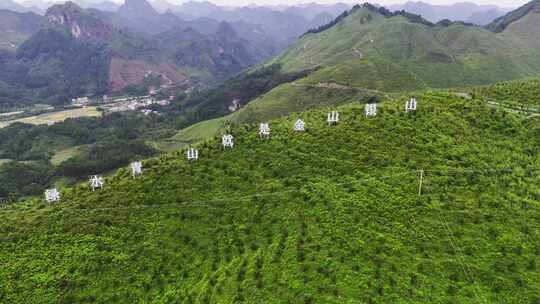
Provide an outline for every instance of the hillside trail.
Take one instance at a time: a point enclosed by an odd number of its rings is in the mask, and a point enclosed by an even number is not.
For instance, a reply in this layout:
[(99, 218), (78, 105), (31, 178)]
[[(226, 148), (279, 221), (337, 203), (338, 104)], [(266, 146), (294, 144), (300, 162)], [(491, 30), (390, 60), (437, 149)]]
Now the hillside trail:
[(364, 87), (345, 85), (334, 82), (328, 81), (324, 82), (319, 82), (315, 84), (309, 84), (291, 83), (292, 86), (297, 87), (320, 88), (328, 89), (347, 90), (359, 90), (368, 92), (382, 95), (386, 98), (391, 99), (391, 97), (385, 92), (379, 90), (373, 89), (369, 89)]
[(491, 100), (487, 100), (489, 101), (486, 101), (488, 105), (489, 106), (493, 108), (498, 108), (510, 113), (518, 114), (527, 116), (524, 119), (528, 119), (540, 116), (540, 111), (536, 108), (532, 107), (528, 107), (526, 108), (522, 106), (521, 107), (512, 105), (509, 105), (502, 102), (498, 102)]

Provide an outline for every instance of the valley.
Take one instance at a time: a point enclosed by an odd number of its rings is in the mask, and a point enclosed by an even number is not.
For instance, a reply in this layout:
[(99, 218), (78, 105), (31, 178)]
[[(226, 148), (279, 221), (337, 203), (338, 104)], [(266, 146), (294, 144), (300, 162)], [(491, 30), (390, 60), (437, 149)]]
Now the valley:
[[(216, 7), (216, 11), (224, 10), (216, 16), (200, 16), (188, 17), (178, 12), (157, 12), (147, 0), (126, 0), (115, 13), (82, 7), (71, 1), (53, 5), (46, 10), (44, 16), (0, 9), (0, 44), (6, 51), (0, 54), (0, 69), (11, 72), (0, 76), (0, 106), (7, 109), (31, 104), (41, 100), (57, 105), (64, 105), (77, 96), (125, 95), (137, 90), (140, 95), (146, 95), (153, 89), (149, 84), (187, 90), (212, 87), (217, 85), (246, 69), (268, 59), (281, 51), (309, 28), (318, 26), (334, 18), (335, 9), (330, 6), (317, 8), (321, 11), (309, 20), (299, 14), (261, 9), (239, 10), (237, 17), (232, 18), (230, 10)], [(296, 27), (287, 23), (297, 21)], [(271, 32), (264, 30), (276, 28)]]
[[(437, 87), (448, 88), (460, 87), (458, 92), (469, 92), (471, 86), (536, 75), (534, 71), (539, 67), (535, 62), (536, 51), (525, 24), (533, 24), (538, 17), (533, 5), (527, 5), (509, 14), (516, 21), (504, 26), (504, 30), (496, 33), (480, 27), (457, 22), (433, 24), (417, 16), (402, 12), (393, 13), (367, 4), (355, 7), (339, 16), (326, 26), (308, 32), (281, 54), (265, 63), (246, 70), (216, 86), (202, 85), (211, 82), (203, 72), (192, 67), (178, 74), (171, 64), (146, 63), (139, 59), (121, 59), (127, 51), (139, 45), (146, 54), (146, 47), (138, 40), (119, 32), (93, 11), (85, 11), (73, 3), (49, 9), (49, 20), (60, 20), (58, 11), (67, 10), (73, 17), (61, 27), (79, 26), (82, 36), (88, 36), (91, 41), (114, 41), (113, 47), (121, 52), (112, 59), (114, 73), (122, 77), (111, 76), (118, 87), (125, 86), (127, 92), (110, 95), (106, 104), (95, 103), (106, 115), (101, 119), (92, 119), (98, 114), (92, 109), (71, 110), (22, 120), (14, 119), (10, 122), (25, 122), (50, 123), (64, 120), (72, 114), (87, 118), (73, 119), (51, 127), (44, 126), (30, 128), (20, 125), (0, 131), (0, 137), (7, 138), (0, 146), (0, 158), (9, 159), (26, 166), (23, 162), (39, 160), (48, 173), (38, 184), (51, 184), (68, 179), (71, 183), (105, 168), (124, 165), (140, 152), (128, 153), (114, 166), (107, 165), (104, 160), (109, 153), (97, 147), (131, 144), (145, 155), (168, 153), (211, 138), (231, 126), (273, 119), (299, 111), (354, 102), (380, 102), (392, 100), (404, 92), (415, 92)], [(182, 37), (183, 42), (202, 35), (190, 29), (168, 30), (157, 40), (159, 44), (174, 45), (179, 33), (189, 34), (190, 38)], [(86, 150), (67, 159), (58, 156), (52, 164), (53, 156), (85, 145)], [(137, 101), (137, 97), (152, 91), (155, 96), (156, 103)], [(218, 32), (228, 33), (233, 36), (234, 28), (223, 23), (215, 27)], [(9, 137), (25, 137), (25, 133), (33, 134), (23, 146)], [(510, 43), (521, 43), (519, 54), (510, 55)], [(159, 13), (150, 13), (155, 17), (147, 16), (140, 10), (141, 18), (158, 18)], [(498, 107), (506, 102), (492, 100), (491, 106)], [(138, 87), (128, 85), (129, 81), (144, 82)], [(51, 137), (49, 145), (43, 145), (42, 137)], [(68, 164), (78, 169), (70, 168), (68, 174), (62, 167)], [(98, 24), (90, 29), (84, 34), (84, 28), (90, 24)], [(50, 105), (62, 104), (61, 99), (55, 99)], [(506, 105), (507, 111), (523, 111)], [(9, 107), (4, 111), (13, 113), (17, 108)], [(65, 128), (74, 128), (78, 132), (65, 132)], [(24, 46), (20, 52), (29, 53), (28, 46)], [(127, 128), (137, 125), (136, 132)], [(137, 6), (143, 2), (124, 4)], [(158, 52), (148, 49), (148, 54)], [(91, 130), (81, 130), (91, 125)], [(164, 51), (157, 58), (164, 58)], [(101, 97), (89, 97), (98, 101)], [(527, 111), (533, 117), (536, 112)]]
[(39, 125), (51, 125), (71, 118), (88, 117), (98, 117), (101, 115), (95, 107), (86, 107), (83, 108), (67, 110), (51, 112), (17, 119), (0, 121), (0, 128), (3, 128), (11, 124), (15, 123), (19, 123)]

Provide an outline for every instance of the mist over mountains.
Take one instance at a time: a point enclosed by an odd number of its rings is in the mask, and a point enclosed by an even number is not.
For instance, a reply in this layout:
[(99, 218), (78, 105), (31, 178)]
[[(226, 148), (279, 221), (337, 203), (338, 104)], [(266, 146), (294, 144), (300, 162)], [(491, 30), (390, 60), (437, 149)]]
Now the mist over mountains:
[[(143, 85), (152, 77), (161, 78), (160, 85), (189, 87), (214, 85), (251, 66), (276, 55), (308, 30), (329, 22), (348, 6), (338, 4), (331, 6), (314, 5), (305, 8), (291, 8), (281, 11), (263, 7), (244, 7), (231, 10), (208, 3), (190, 2), (180, 6), (158, 10), (145, 0), (127, 0), (114, 11), (83, 7), (74, 2), (67, 2), (49, 7), (43, 16), (31, 12), (23, 13), (7, 10), (0, 10), (0, 27), (6, 31), (0, 32), (1, 49), (8, 52), (2, 55), (1, 67), (9, 72), (0, 76), (4, 90), (0, 94), (0, 100), (9, 104), (31, 103), (38, 98), (54, 104), (63, 103), (77, 96), (92, 96), (120, 92), (133, 86)], [(96, 6), (97, 2), (85, 2), (84, 6)], [(40, 3), (32, 2), (33, 7), (39, 7)]]
[[(292, 6), (284, 5), (253, 5), (242, 7), (227, 7), (216, 5), (206, 1), (183, 1), (178, 4), (174, 4), (166, 0), (154, 0), (149, 2), (153, 8), (160, 13), (165, 13), (169, 11), (185, 19), (190, 19), (204, 17), (219, 20), (226, 20), (244, 18), (242, 14), (261, 9), (304, 17), (307, 21), (331, 15), (336, 16), (353, 6), (351, 4), (339, 3), (328, 5), (313, 3)], [(472, 2), (463, 1), (450, 5), (435, 5), (420, 1), (410, 1), (399, 4), (385, 6), (392, 10), (402, 10), (421, 15), (432, 23), (445, 19), (468, 22), (484, 25), (505, 14), (514, 8), (500, 7), (495, 1), (490, 5), (479, 5)], [(47, 8), (63, 1), (26, 0), (19, 3), (13, 0), (4, 0), (0, 5), (0, 9), (7, 9), (19, 12), (31, 11), (35, 13), (44, 14)], [(92, 8), (108, 12), (116, 12), (123, 4), (109, 0), (73, 0), (80, 6), (84, 8)], [(258, 18), (257, 14), (251, 18)]]
[(404, 10), (411, 13), (417, 14), (432, 22), (437, 22), (446, 19), (454, 21), (461, 21), (468, 22), (480, 25), (486, 25), (496, 18), (501, 16), (510, 11), (510, 9), (505, 8), (501, 8), (495, 5), (480, 5), (470, 2), (459, 2), (452, 5), (434, 5), (419, 1), (418, 2), (410, 1), (403, 4), (387, 6), (391, 10)]
[[(188, 1), (177, 6), (164, 0), (126, 0), (122, 5), (95, 0), (77, 0), (47, 7), (51, 3), (40, 0), (31, 0), (20, 3), (10, 0), (0, 3), (0, 33), (1, 67), (8, 72), (0, 76), (1, 86), (0, 101), (13, 105), (41, 100), (49, 103), (62, 104), (77, 96), (97, 96), (107, 94), (121, 94), (127, 91), (143, 93), (151, 89), (174, 86), (189, 88), (214, 86), (244, 70), (279, 54), (306, 32), (329, 25), (351, 6), (341, 3), (329, 5), (309, 4), (294, 6), (267, 6), (223, 7), (207, 2)], [(479, 24), (486, 24), (505, 12), (496, 6), (481, 6), (470, 3), (460, 3), (450, 6), (435, 6), (419, 2), (409, 2), (403, 5), (390, 7), (391, 10), (401, 10), (422, 15), (426, 20), (435, 22), (441, 19), (459, 20)], [(43, 16), (39, 15), (46, 8)]]

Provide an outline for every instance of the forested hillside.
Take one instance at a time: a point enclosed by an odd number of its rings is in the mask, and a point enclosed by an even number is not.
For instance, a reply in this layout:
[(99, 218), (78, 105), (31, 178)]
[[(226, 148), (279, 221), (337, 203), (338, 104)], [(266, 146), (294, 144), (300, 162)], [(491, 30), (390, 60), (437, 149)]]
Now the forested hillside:
[[(540, 166), (540, 120), (490, 103), (481, 95), (473, 97), (449, 92), (429, 91), (416, 94), (418, 111), (405, 113), (404, 102), (412, 96), (404, 95), (380, 104), (377, 116), (365, 118), (363, 104), (354, 103), (325, 109), (296, 113), (270, 122), (271, 132), (269, 139), (258, 138), (258, 124), (233, 126), (225, 132), (234, 134), (235, 148), (223, 151), (219, 136), (199, 145), (201, 159), (187, 163), (184, 151), (144, 161), (144, 176), (134, 179), (126, 168), (105, 179), (105, 187), (92, 193), (87, 184), (61, 189), (61, 202), (50, 206), (38, 198), (0, 208), (0, 282), (0, 301), (10, 303), (166, 302), (197, 303), (263, 302), (268, 303), (398, 303), (538, 303), (540, 287), (539, 205), (540, 193), (537, 183)], [(337, 125), (326, 124), (326, 112), (337, 109), (341, 119)], [(306, 122), (307, 132), (293, 132), (293, 124), (300, 117)], [(504, 94), (495, 87), (490, 94)]]

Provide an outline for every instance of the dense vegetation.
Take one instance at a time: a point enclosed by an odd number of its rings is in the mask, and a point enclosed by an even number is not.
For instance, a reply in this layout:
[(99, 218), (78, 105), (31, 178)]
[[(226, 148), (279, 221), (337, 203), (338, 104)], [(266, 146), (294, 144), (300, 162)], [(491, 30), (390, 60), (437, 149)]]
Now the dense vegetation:
[[(405, 114), (402, 107), (406, 97), (380, 104), (378, 117), (365, 119), (362, 104), (340, 106), (341, 120), (336, 126), (326, 126), (326, 110), (299, 113), (271, 122), (272, 132), (269, 140), (258, 139), (256, 124), (233, 127), (230, 131), (235, 137), (235, 149), (223, 151), (217, 137), (201, 146), (201, 160), (187, 163), (183, 152), (144, 161), (144, 176), (134, 180), (126, 168), (106, 179), (105, 189), (92, 193), (86, 183), (62, 191), (62, 202), (50, 207), (39, 198), (0, 209), (0, 262), (0, 301), (11, 303), (84, 303), (97, 302), (228, 303), (232, 302), (301, 303), (538, 303), (540, 287), (540, 236), (537, 223), (540, 218), (540, 191), (536, 182), (540, 164), (540, 119), (524, 120), (521, 115), (489, 106), (484, 100), (461, 98), (452, 93), (427, 92), (416, 96), (420, 102), (418, 112)], [(307, 133), (294, 133), (291, 126), (299, 116), (307, 122)], [(419, 196), (419, 170), (426, 170)]]
[[(34, 126), (17, 123), (0, 130), (0, 159), (10, 160), (0, 165), (0, 181), (5, 181), (0, 188), (0, 197), (4, 198), (15, 199), (21, 196), (41, 193), (44, 188), (65, 177), (75, 180), (88, 177), (88, 175), (108, 171), (127, 164), (131, 161), (151, 156), (157, 152), (147, 144), (145, 140), (171, 136), (171, 130), (167, 129), (165, 124), (161, 122), (159, 117), (146, 117), (141, 115), (116, 113), (100, 118), (89, 118), (69, 119), (64, 122), (49, 126)], [(78, 147), (71, 156), (57, 166), (51, 162), (55, 155), (65, 150), (72, 149)]]
[(0, 165), (0, 202), (2, 203), (16, 200), (18, 198), (23, 195), (34, 194), (42, 193), (44, 186), (49, 183), (52, 173), (52, 169), (49, 163), (44, 161), (22, 162), (10, 161)]
[[(0, 180), (10, 180), (1, 188), (0, 197), (13, 199), (26, 195), (40, 194), (45, 187), (60, 180), (65, 182), (65, 176), (71, 180), (77, 180), (99, 172), (105, 172), (125, 165), (131, 161), (159, 153), (152, 147), (161, 146), (160, 142), (170, 142), (169, 138), (179, 130), (202, 120), (223, 116), (230, 112), (229, 107), (234, 99), (241, 106), (279, 85), (305, 76), (309, 71), (286, 74), (281, 72), (279, 66), (268, 66), (250, 73), (242, 74), (229, 80), (215, 88), (193, 92), (189, 95), (178, 94), (178, 99), (168, 108), (155, 108), (163, 114), (156, 116), (145, 116), (134, 113), (118, 113), (106, 115), (102, 118), (84, 118), (72, 119), (50, 126), (42, 125), (36, 126), (17, 123), (0, 130), (0, 160), (12, 160), (0, 165)], [(61, 153), (68, 153), (68, 157), (57, 164), (53, 162)], [(18, 176), (13, 174), (16, 170), (35, 172)], [(28, 182), (27, 176), (33, 176), (32, 184)]]
[[(268, 303), (515, 303), (536, 304), (540, 303), (540, 229), (540, 190), (537, 175), (540, 170), (540, 119), (537, 115), (539, 80), (511, 82), (457, 92), (424, 91), (413, 94), (420, 101), (417, 112), (405, 113), (402, 105), (410, 96), (399, 92), (431, 87), (485, 82), (522, 76), (535, 67), (505, 62), (503, 38), (481, 29), (458, 24), (429, 27), (386, 12), (359, 9), (325, 31), (308, 35), (276, 61), (284, 65), (255, 70), (251, 76), (241, 75), (216, 89), (179, 97), (165, 115), (144, 117), (132, 113), (110, 115), (100, 119), (77, 119), (47, 127), (16, 124), (0, 131), (0, 195), (11, 199), (39, 192), (53, 183), (62, 191), (62, 202), (50, 206), (38, 197), (0, 207), (0, 303), (118, 303), (122, 302), (199, 303), (263, 302)], [(254, 98), (250, 104), (228, 116), (193, 126), (173, 136), (193, 145), (194, 133), (211, 139), (198, 145), (201, 160), (187, 163), (184, 150), (144, 160), (144, 175), (134, 180), (126, 167), (106, 177), (105, 188), (92, 193), (87, 183), (65, 186), (65, 179), (86, 178), (87, 174), (105, 173), (130, 161), (154, 155), (159, 142), (195, 121), (224, 115), (234, 99), (243, 105)], [(271, 121), (272, 134), (268, 140), (257, 137), (258, 122), (291, 114)], [(224, 151), (219, 142), (220, 131), (234, 134), (235, 149)], [(377, 117), (365, 118), (364, 101), (380, 102)], [(326, 111), (337, 108), (341, 115), (338, 125), (327, 126)], [(76, 148), (77, 152), (55, 166), (52, 161), (60, 152)], [(293, 123), (300, 117), (307, 122), (307, 132), (292, 132)], [(477, 56), (482, 56), (485, 64), (498, 63), (486, 71)], [(325, 110), (303, 110), (333, 105)], [(463, 41), (443, 37), (469, 37)], [(403, 37), (415, 38), (395, 44)], [(463, 52), (463, 44), (473, 48)]]
[(0, 101), (3, 107), (11, 107), (25, 103), (34, 103), (38, 101), (53, 104), (63, 104), (68, 102), (72, 97), (96, 94), (101, 96), (109, 90), (108, 77), (108, 68), (110, 60), (110, 54), (100, 46), (79, 41), (72, 38), (68, 32), (56, 29), (43, 29), (21, 45), (17, 51), (17, 58), (0, 62), (0, 69), (4, 72), (0, 73), (0, 80), (7, 90), (0, 92)]
[(529, 80), (503, 82), (488, 86), (474, 88), (472, 91), (475, 96), (482, 97), (497, 101), (517, 105), (540, 106), (540, 79), (531, 79)]
[(228, 107), (234, 106), (235, 101), (237, 107), (244, 106), (253, 99), (266, 93), (282, 84), (292, 82), (308, 75), (313, 71), (307, 70), (297, 72), (287, 73), (282, 72), (280, 64), (276, 64), (262, 67), (255, 70), (242, 73), (234, 77), (215, 88), (207, 90), (197, 91), (190, 96), (186, 96), (174, 105), (170, 109), (175, 115), (180, 114), (183, 119), (181, 123), (184, 127), (193, 123), (217, 117), (224, 116), (232, 111)]

